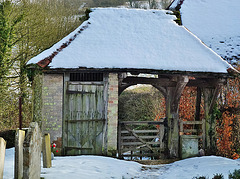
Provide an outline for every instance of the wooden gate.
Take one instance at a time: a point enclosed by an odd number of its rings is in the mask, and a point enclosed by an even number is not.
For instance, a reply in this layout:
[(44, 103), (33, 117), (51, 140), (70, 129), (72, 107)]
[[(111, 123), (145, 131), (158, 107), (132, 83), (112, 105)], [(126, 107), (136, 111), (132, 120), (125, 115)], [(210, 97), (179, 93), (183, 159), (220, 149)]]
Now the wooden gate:
[(119, 157), (122, 158), (130, 157), (132, 159), (136, 158), (137, 159), (141, 159), (144, 157), (159, 158), (164, 154), (167, 144), (167, 120), (165, 119), (160, 120), (162, 121), (125, 121), (119, 122), (118, 141), (118, 149)]
[(64, 138), (63, 147), (65, 155), (93, 154), (102, 155), (103, 153), (102, 149), (103, 149), (104, 128), (105, 122), (105, 113), (104, 90), (104, 82), (66, 82), (65, 95), (64, 112), (65, 110), (64, 127), (64, 132), (63, 136)]

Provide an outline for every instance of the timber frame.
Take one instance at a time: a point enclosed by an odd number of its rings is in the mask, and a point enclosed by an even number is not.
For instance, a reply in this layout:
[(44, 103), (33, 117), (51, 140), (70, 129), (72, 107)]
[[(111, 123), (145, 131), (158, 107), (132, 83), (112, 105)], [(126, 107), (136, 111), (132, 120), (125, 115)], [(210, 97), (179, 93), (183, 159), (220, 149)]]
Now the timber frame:
[[(159, 73), (157, 78), (151, 78), (131, 76), (127, 76), (125, 72), (119, 75), (119, 96), (127, 87), (138, 84), (147, 84), (151, 85), (156, 88), (162, 93), (165, 98), (166, 104), (166, 116), (168, 125), (167, 132), (167, 142), (165, 156), (167, 158), (176, 158), (180, 157), (180, 136), (184, 134), (183, 126), (184, 124), (201, 125), (202, 134), (196, 137), (202, 139), (202, 147), (208, 155), (214, 152), (216, 146), (215, 135), (214, 131), (215, 123), (210, 120), (213, 109), (215, 103), (221, 87), (226, 81), (226, 76), (224, 75), (202, 73), (202, 74), (191, 73), (187, 74), (170, 73), (166, 74)], [(197, 87), (196, 108), (194, 121), (182, 121), (179, 117), (179, 105), (181, 96), (183, 91), (186, 86), (193, 87)], [(203, 95), (204, 103), (205, 119), (200, 122), (200, 106)], [(193, 131), (197, 131), (194, 128)], [(139, 74), (135, 72), (134, 74)]]
[[(199, 137), (202, 141), (202, 148), (205, 150), (206, 154), (211, 154), (215, 149), (215, 136), (214, 132), (215, 124), (211, 119), (211, 115), (213, 111), (214, 105), (222, 85), (224, 85), (229, 75), (225, 73), (205, 73), (191, 72), (169, 71), (162, 71), (143, 69), (90, 69), (86, 68), (72, 69), (49, 69), (45, 68), (42, 72), (45, 74), (57, 74), (80, 73), (104, 73), (108, 79), (110, 74), (114, 74), (117, 78), (118, 83), (114, 84), (118, 89), (114, 92), (119, 95), (127, 88), (133, 85), (142, 84), (147, 84), (151, 85), (160, 91), (164, 96), (166, 103), (166, 119), (167, 123), (164, 129), (164, 150), (160, 149), (164, 154), (164, 158), (176, 158), (180, 157), (180, 137), (186, 133), (183, 126), (188, 124), (193, 125), (200, 125), (202, 133)], [(104, 140), (105, 143), (103, 155), (116, 156), (117, 151), (120, 151), (121, 139), (119, 139), (120, 134), (118, 128), (124, 124), (117, 120), (117, 104), (116, 106), (116, 111), (111, 114), (106, 114), (106, 132)], [(197, 87), (196, 108), (194, 121), (182, 121), (179, 117), (179, 104), (182, 93), (185, 87)], [(200, 122), (200, 103), (204, 100), (205, 119)], [(155, 77), (139, 77), (139, 74), (146, 74)], [(105, 100), (106, 102), (110, 100), (109, 95), (113, 92), (108, 91), (108, 96)], [(136, 137), (133, 131), (129, 127), (128, 131), (135, 137)], [(114, 121), (111, 121), (108, 115), (114, 115)], [(113, 98), (118, 105), (118, 97), (113, 96)], [(109, 80), (106, 85), (109, 86)], [(138, 140), (143, 143), (142, 139)], [(151, 148), (151, 146), (147, 146), (147, 148)], [(116, 122), (119, 124), (115, 126)], [(196, 129), (192, 130), (196, 132)]]

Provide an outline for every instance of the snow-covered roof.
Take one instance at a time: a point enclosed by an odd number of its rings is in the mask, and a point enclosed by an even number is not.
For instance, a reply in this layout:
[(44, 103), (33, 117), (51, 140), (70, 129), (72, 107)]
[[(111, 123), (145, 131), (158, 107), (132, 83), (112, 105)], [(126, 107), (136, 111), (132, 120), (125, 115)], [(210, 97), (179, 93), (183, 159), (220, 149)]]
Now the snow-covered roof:
[(184, 0), (180, 10), (181, 12), (183, 25), (189, 29), (193, 33), (197, 36), (209, 47), (224, 58), (229, 60), (233, 64), (240, 60), (240, 16), (239, 12), (240, 6), (240, 0), (232, 0), (228, 1), (224, 0)]
[(195, 36), (184, 27), (178, 25), (174, 22), (175, 16), (167, 14), (170, 11), (158, 10), (147, 10), (119, 8), (95, 8), (90, 14), (90, 18), (73, 32), (51, 47), (30, 60), (27, 64), (36, 63), (44, 59), (50, 59), (51, 63), (48, 65), (52, 68), (77, 68), (81, 67), (92, 68), (99, 68), (146, 69), (176, 71), (203, 72), (227, 73), (227, 69), (232, 67), (218, 55), (206, 46)]

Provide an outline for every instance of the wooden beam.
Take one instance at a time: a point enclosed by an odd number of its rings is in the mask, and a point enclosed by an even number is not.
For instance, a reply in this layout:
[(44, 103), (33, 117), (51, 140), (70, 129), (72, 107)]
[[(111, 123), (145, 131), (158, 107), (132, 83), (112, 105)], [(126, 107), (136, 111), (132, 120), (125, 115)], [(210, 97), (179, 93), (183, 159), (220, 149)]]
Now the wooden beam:
[(158, 84), (153, 84), (152, 86), (159, 90), (165, 98), (166, 100), (167, 95), (167, 91), (166, 87), (163, 87)]
[(166, 122), (162, 121), (164, 122), (158, 121), (121, 121), (118, 123), (123, 124), (131, 125), (129, 124), (134, 125), (139, 125), (143, 124), (154, 125), (166, 125)]
[(161, 86), (169, 87), (173, 87), (176, 86), (176, 82), (169, 81), (171, 80), (167, 78), (154, 78), (138, 77), (128, 77), (124, 79), (123, 78), (123, 83), (132, 84), (157, 84)]
[(127, 84), (123, 84), (119, 85), (118, 91), (118, 95), (122, 95), (120, 94), (127, 88), (133, 85), (137, 85), (138, 84), (129, 83)]
[[(132, 77), (127, 77), (122, 80), (122, 85), (130, 85), (128, 86), (139, 84), (148, 84), (153, 85), (157, 87), (174, 87), (178, 84), (177, 83), (176, 81), (172, 81), (171, 78), (164, 77), (154, 78), (138, 77), (134, 77), (130, 76)], [(187, 84), (187, 86), (192, 87), (202, 87), (200, 88), (207, 87), (212, 88), (218, 85), (219, 81), (214, 78), (213, 79), (205, 78), (197, 78), (195, 79), (189, 79), (189, 81)]]

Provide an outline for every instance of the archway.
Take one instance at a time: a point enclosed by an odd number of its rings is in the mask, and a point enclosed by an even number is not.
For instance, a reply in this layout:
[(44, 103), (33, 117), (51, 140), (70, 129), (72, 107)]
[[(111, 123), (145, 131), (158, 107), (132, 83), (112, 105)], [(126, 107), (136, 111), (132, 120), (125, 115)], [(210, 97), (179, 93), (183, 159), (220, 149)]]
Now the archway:
[(142, 85), (140, 86), (130, 85), (122, 91), (119, 97), (119, 122), (118, 143), (118, 147), (119, 157), (123, 158), (132, 159), (150, 159), (157, 158), (165, 156), (164, 152), (166, 151), (167, 141), (167, 121), (165, 117), (165, 101), (164, 97), (159, 90), (152, 85)]

